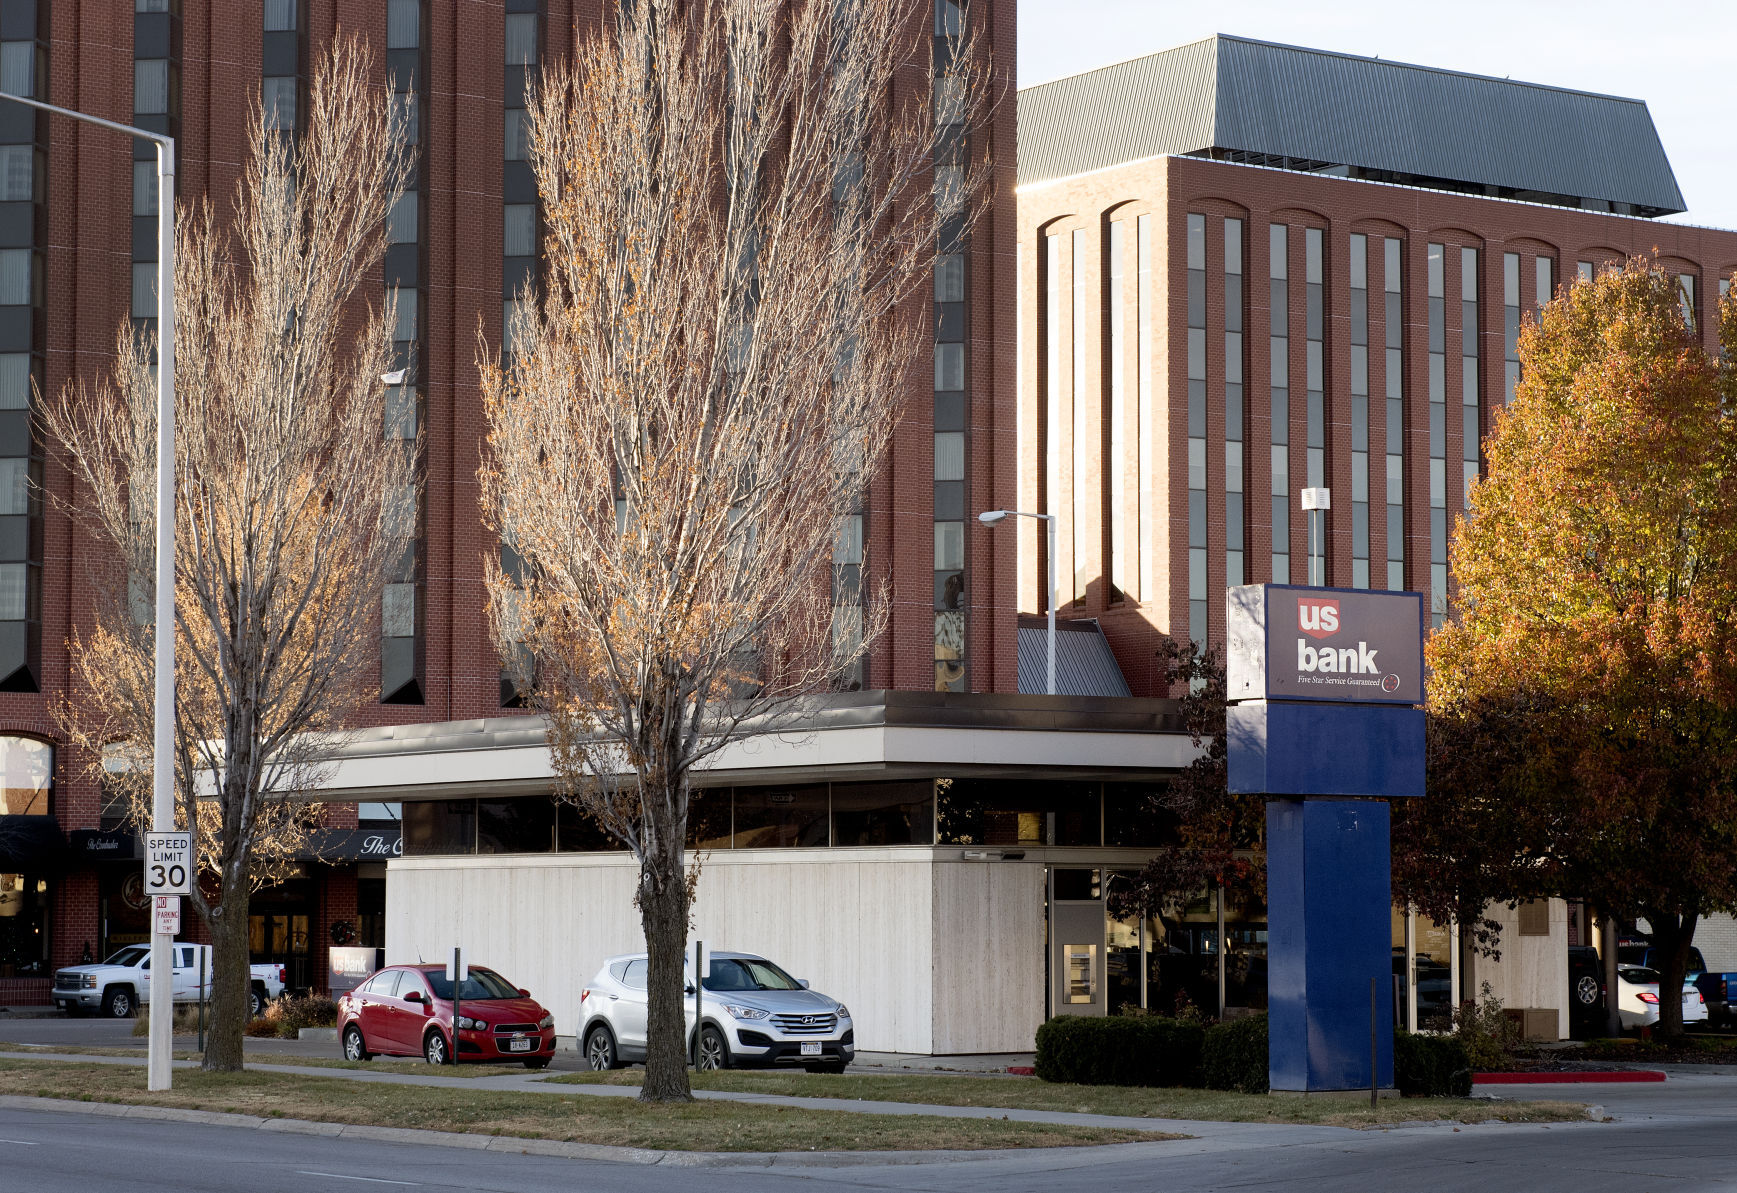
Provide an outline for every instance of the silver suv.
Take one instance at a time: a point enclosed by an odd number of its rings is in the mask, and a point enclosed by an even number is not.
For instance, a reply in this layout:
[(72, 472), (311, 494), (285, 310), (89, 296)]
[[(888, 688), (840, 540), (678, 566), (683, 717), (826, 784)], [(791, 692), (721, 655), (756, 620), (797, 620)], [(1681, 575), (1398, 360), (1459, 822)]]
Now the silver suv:
[[(854, 1032), (849, 1010), (761, 956), (715, 950), (702, 986), (697, 1040), (691, 963), (684, 967), (686, 991), (685, 1010), (689, 1054), (699, 1069), (799, 1065), (811, 1071), (842, 1072), (855, 1057)], [(589, 1067), (597, 1070), (612, 1069), (645, 1058), (647, 1023), (647, 959), (640, 953), (609, 958), (581, 995), (579, 1040)]]

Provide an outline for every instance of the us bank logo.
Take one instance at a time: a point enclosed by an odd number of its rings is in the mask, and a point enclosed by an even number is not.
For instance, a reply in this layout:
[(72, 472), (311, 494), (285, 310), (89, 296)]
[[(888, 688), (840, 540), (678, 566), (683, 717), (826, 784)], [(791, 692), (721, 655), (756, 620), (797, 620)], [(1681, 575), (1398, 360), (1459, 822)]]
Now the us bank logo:
[(1338, 599), (1299, 597), (1298, 602), (1298, 623), (1300, 631), (1316, 639), (1327, 638), (1340, 630), (1340, 608)]
[[(1331, 646), (1314, 647), (1299, 636), (1297, 642), (1297, 671), (1325, 677), (1376, 676), (1382, 675), (1377, 660), (1378, 650), (1370, 648), (1365, 640), (1343, 648)], [(1298, 598), (1298, 626), (1301, 633), (1318, 640), (1337, 634), (1342, 628), (1338, 599), (1309, 596)], [(1374, 681), (1351, 681), (1360, 686), (1372, 686)], [(1324, 679), (1304, 679), (1300, 682), (1334, 682)]]

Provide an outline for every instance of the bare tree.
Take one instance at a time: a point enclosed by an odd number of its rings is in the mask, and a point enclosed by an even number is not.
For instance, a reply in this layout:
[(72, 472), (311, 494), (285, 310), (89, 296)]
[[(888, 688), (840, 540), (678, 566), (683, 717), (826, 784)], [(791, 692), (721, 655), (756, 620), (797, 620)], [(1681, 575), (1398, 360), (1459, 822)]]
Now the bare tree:
[[(415, 498), (414, 448), (384, 438), (381, 372), (389, 363), (391, 310), (369, 310), (355, 295), (384, 255), (386, 218), (407, 177), (401, 111), (377, 80), (367, 43), (345, 36), (323, 57), (309, 91), (309, 116), (298, 141), (268, 130), (256, 108), (249, 166), (234, 195), (232, 222), (219, 222), (207, 200), (180, 214), (175, 283), (177, 338), (176, 771), (180, 822), (197, 826), (203, 878), (192, 898), (214, 941), (214, 1023), (203, 1067), (239, 1070), (249, 1001), (249, 893), (300, 841), (309, 816), (296, 799), (314, 787), (346, 714), (365, 698), (383, 581)], [(108, 758), (118, 782), (140, 782), (150, 755), (156, 403), (152, 337), (122, 331), (115, 374), (93, 390), (69, 386), (43, 416), (76, 480), (73, 509), (120, 558), (100, 586), (96, 622), (71, 653), (84, 696), (68, 713), (77, 738)]]
[(985, 107), (981, 55), (963, 38), (935, 69), (926, 8), (903, 0), (638, 0), (582, 47), (576, 63), (549, 69), (530, 105), (531, 150), (546, 216), (546, 293), (511, 320), (504, 369), (482, 363), (491, 448), (481, 473), (484, 507), (515, 562), (489, 576), (494, 625), (504, 652), (534, 667), (536, 700), (547, 711), (556, 769), (568, 794), (633, 851), (640, 867), (636, 896), (649, 956), (646, 1100), (687, 1100), (682, 959), (696, 874), (684, 867), (692, 770), (736, 738), (786, 727), (854, 665), (879, 626), (878, 600), (834, 604), (827, 591), (836, 542), (878, 469), (924, 331), (927, 306), (904, 302), (932, 265), (943, 223), (965, 221), (985, 168), (956, 150)]

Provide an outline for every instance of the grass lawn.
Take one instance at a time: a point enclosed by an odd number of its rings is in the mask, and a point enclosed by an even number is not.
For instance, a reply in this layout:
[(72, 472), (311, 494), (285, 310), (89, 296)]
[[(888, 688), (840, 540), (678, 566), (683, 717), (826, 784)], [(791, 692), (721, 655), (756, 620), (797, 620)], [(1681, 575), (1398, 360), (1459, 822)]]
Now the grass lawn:
[(344, 1079), (251, 1071), (233, 1074), (175, 1071), (173, 1091), (147, 1093), (145, 1068), (0, 1058), (0, 1094), (163, 1106), (309, 1120), (463, 1132), (657, 1149), (720, 1151), (996, 1149), (1091, 1145), (1179, 1138), (1156, 1132), (969, 1119), (871, 1115), (711, 1101), (670, 1107), (642, 1105), (632, 1098), (561, 1098), (548, 1095), (357, 1082)]
[[(982, 1078), (939, 1075), (875, 1075), (726, 1072), (693, 1075), (694, 1088), (821, 1098), (833, 1098), (1217, 1121), (1305, 1124), (1363, 1127), (1402, 1122), (1448, 1120), (1464, 1123), (1586, 1121), (1585, 1104), (1557, 1101), (1514, 1102), (1473, 1099), (1383, 1099), (1372, 1112), (1366, 1093), (1293, 1098), (1188, 1089), (1051, 1084), (1029, 1077)], [(545, 1079), (550, 1082), (638, 1085), (644, 1071), (626, 1069), (605, 1073), (571, 1073)]]
[[(528, 1071), (520, 1064), (500, 1065), (466, 1064), (435, 1069), (419, 1058), (405, 1057), (377, 1057), (371, 1061), (359, 1062), (336, 1058), (302, 1057), (291, 1054), (256, 1050), (246, 1055), (248, 1063), (291, 1066), (366, 1070), (470, 1078), (523, 1074)], [(0, 1041), (0, 1052), (38, 1053), (141, 1058), (147, 1054), (142, 1048), (19, 1044)], [(202, 1054), (189, 1048), (172, 1052), (174, 1060), (198, 1061)]]

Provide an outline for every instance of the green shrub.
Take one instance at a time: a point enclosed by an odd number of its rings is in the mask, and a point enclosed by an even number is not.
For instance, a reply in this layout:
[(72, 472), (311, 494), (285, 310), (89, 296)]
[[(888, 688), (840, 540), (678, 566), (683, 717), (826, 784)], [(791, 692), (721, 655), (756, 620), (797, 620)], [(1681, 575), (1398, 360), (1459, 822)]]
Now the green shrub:
[(1267, 1016), (1263, 1013), (1221, 1023), (1206, 1029), (1202, 1046), (1202, 1072), (1205, 1086), (1210, 1089), (1234, 1091), (1251, 1094), (1263, 1094), (1269, 1091), (1269, 1041)]
[(284, 1038), (296, 1038), (300, 1029), (316, 1027), (334, 1027), (337, 1021), (337, 1007), (333, 1000), (318, 995), (302, 997), (283, 997), (268, 1005), (264, 1018), (274, 1024), (278, 1035)]
[(1468, 1097), (1471, 1091), (1472, 1067), (1466, 1049), (1457, 1037), (1416, 1034), (1396, 1030), (1394, 1040), (1394, 1066), (1395, 1082), (1401, 1094), (1408, 1097)]
[(1491, 985), (1486, 981), (1481, 987), (1482, 1001), (1461, 1006), (1455, 1013), (1455, 1037), (1463, 1047), (1472, 1070), (1481, 1072), (1502, 1070), (1511, 1065), (1514, 1051), (1522, 1044), (1519, 1025), (1506, 1013), (1502, 1001), (1494, 997)]
[(1047, 1082), (1158, 1086), (1199, 1086), (1203, 1032), (1199, 1026), (1159, 1017), (1056, 1017), (1041, 1025), (1037, 1032), (1036, 1075)]

